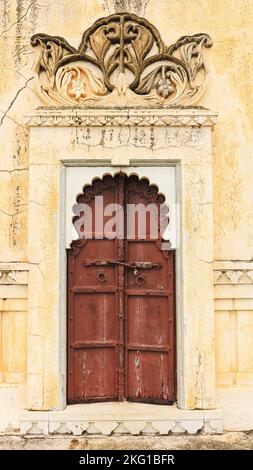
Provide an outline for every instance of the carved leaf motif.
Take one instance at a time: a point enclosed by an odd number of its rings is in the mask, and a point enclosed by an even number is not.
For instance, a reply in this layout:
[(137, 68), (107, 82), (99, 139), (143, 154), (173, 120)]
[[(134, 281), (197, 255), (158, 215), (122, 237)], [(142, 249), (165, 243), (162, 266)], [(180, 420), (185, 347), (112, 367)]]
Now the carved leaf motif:
[(147, 94), (151, 92), (161, 75), (161, 67), (157, 68), (144, 77), (141, 82), (137, 90), (136, 91), (142, 94)]
[(44, 66), (45, 70), (47, 70), (50, 76), (53, 72), (55, 68), (56, 63), (62, 58), (63, 54), (62, 48), (50, 41), (48, 41), (44, 47), (42, 58), (42, 66)]
[(133, 106), (140, 105), (149, 106), (150, 101), (168, 106), (181, 105), (194, 105), (200, 100), (205, 88), (205, 78), (206, 72), (203, 57), (203, 47), (208, 48), (212, 46), (212, 40), (208, 35), (202, 33), (191, 36), (183, 36), (174, 44), (167, 48), (164, 44), (157, 29), (145, 19), (129, 13), (121, 13), (100, 19), (84, 33), (79, 49), (74, 49), (64, 38), (42, 34), (37, 34), (32, 37), (31, 44), (39, 47), (39, 55), (35, 68), (40, 96), (46, 105), (69, 104), (82, 105), (88, 100), (98, 104), (121, 106)]
[(58, 96), (61, 100), (62, 104), (67, 104), (70, 102), (73, 104), (80, 104), (88, 100), (95, 100), (99, 97), (106, 95), (108, 92), (104, 85), (102, 80), (92, 71), (92, 72), (81, 62), (69, 66), (61, 67), (57, 72), (55, 82), (57, 92), (50, 90), (48, 95), (53, 99), (57, 99)]
[(34, 34), (31, 39), (31, 44), (33, 47), (40, 46), (40, 55), (38, 60), (35, 66), (35, 70), (38, 74), (41, 69), (47, 70), (51, 73), (54, 71), (55, 67), (58, 62), (63, 56), (77, 53), (76, 49), (69, 45), (67, 41), (63, 38), (56, 36), (50, 36), (43, 34)]
[(141, 25), (137, 25), (132, 22), (127, 22), (125, 26), (125, 37), (129, 40), (131, 40), (131, 45), (135, 54), (136, 59), (139, 66), (140, 66), (142, 62), (150, 51), (154, 43), (154, 39), (150, 31), (142, 26)]
[(203, 60), (202, 52), (202, 48), (203, 42), (201, 42), (198, 44), (194, 43), (196, 42), (191, 42), (181, 48), (181, 56), (183, 60), (188, 66), (191, 73), (191, 78), (194, 80), (198, 70), (204, 65)]
[(40, 83), (41, 92), (41, 96), (47, 104), (54, 104), (51, 100), (47, 92), (49, 93), (54, 89), (55, 83), (55, 74), (57, 65), (63, 57), (73, 54), (77, 51), (69, 45), (65, 39), (58, 37), (48, 36), (44, 34), (35, 34), (31, 39), (31, 43), (34, 47), (39, 46), (39, 54), (35, 64), (34, 70), (37, 78)]
[(201, 33), (196, 35), (190, 36), (183, 36), (174, 44), (168, 48), (168, 54), (175, 56), (178, 52), (183, 62), (187, 67), (190, 73), (192, 79), (194, 79), (198, 70), (204, 65), (202, 50), (204, 46), (205, 47), (210, 48), (212, 45), (212, 41), (210, 37), (206, 34)]
[(110, 47), (110, 41), (107, 35), (107, 31), (105, 27), (102, 27), (98, 29), (90, 36), (89, 41), (91, 49), (92, 50), (99, 61), (103, 61), (104, 58), (106, 53)]
[(159, 97), (165, 101), (167, 99), (171, 99), (171, 101), (176, 102), (180, 96), (184, 93), (186, 87), (187, 81), (187, 74), (183, 67), (179, 65), (172, 64), (160, 66), (151, 72), (145, 77), (144, 77), (136, 91), (137, 93), (146, 94), (155, 93)]
[[(57, 68), (52, 66), (51, 69), (47, 66), (47, 81), (41, 79), (40, 88), (41, 96), (46, 103), (52, 105), (63, 104), (67, 105), (70, 103), (75, 104), (79, 104), (87, 100), (93, 100), (106, 95), (108, 91), (104, 84), (103, 80), (93, 71), (89, 69), (85, 62), (78, 62), (74, 61), (68, 65)], [(40, 72), (40, 77), (42, 77), (43, 71)], [(59, 57), (63, 57), (60, 54)]]
[(62, 59), (63, 53), (62, 48), (53, 42), (49, 41), (41, 45), (40, 53), (35, 65), (35, 72), (37, 76), (44, 73), (44, 90), (48, 90), (52, 89), (54, 85), (55, 77), (54, 73), (57, 62)]
[(114, 48), (111, 54), (106, 58), (105, 65), (105, 69), (108, 77), (110, 77), (114, 70), (119, 67), (120, 63), (120, 47), (118, 46)]

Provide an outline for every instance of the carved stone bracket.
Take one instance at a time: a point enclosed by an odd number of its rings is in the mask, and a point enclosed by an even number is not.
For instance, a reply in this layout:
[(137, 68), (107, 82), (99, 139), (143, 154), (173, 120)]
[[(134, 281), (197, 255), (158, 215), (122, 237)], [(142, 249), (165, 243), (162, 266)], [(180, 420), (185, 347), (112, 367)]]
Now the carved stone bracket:
[(105, 409), (105, 417), (99, 419), (94, 415), (92, 420), (88, 415), (85, 419), (84, 411), (81, 411), (80, 417), (76, 418), (75, 413), (71, 414), (67, 407), (65, 410), (58, 412), (44, 412), (22, 411), (20, 435), (70, 435), (83, 436), (96, 435), (100, 436), (135, 435), (167, 435), (194, 434), (201, 432), (211, 434), (221, 434), (223, 430), (223, 418), (221, 410), (198, 410), (186, 411), (173, 408), (164, 412), (165, 418), (150, 416), (146, 418), (141, 414), (131, 413), (129, 418), (120, 417), (116, 412), (111, 418), (107, 418)]
[(51, 106), (81, 106), (88, 105), (121, 106), (149, 106), (153, 104), (168, 106), (192, 106), (198, 103), (205, 89), (206, 77), (206, 70), (202, 53), (203, 46), (207, 48), (212, 47), (212, 39), (206, 34), (201, 33), (190, 36), (182, 36), (174, 45), (166, 46), (162, 40), (158, 30), (145, 19), (129, 13), (119, 13), (98, 20), (84, 33), (79, 48), (75, 49), (62, 37), (39, 34), (32, 35), (31, 46), (38, 48), (38, 56), (35, 67), (39, 95), (44, 104)]

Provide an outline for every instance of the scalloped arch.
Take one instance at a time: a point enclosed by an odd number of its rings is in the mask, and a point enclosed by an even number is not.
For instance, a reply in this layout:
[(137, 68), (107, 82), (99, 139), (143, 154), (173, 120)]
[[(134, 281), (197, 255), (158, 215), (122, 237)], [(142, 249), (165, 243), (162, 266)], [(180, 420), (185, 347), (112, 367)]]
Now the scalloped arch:
[(132, 176), (136, 177), (140, 182), (146, 180), (149, 186), (155, 187), (160, 197), (164, 197), (164, 203), (166, 199), (164, 194), (160, 192), (159, 193), (159, 188), (157, 184), (151, 182), (150, 180), (147, 176), (143, 176), (139, 177), (138, 172), (133, 172), (129, 173), (125, 172), (122, 170), (118, 170), (114, 172), (115, 173), (109, 171), (104, 173), (102, 176), (93, 176), (90, 183), (85, 183), (82, 189), (82, 193), (78, 193), (76, 197), (76, 202), (78, 202), (78, 197), (83, 195), (84, 191), (85, 192), (86, 188), (91, 188), (93, 185), (95, 181), (103, 181), (106, 177), (110, 177), (113, 179), (118, 175), (122, 175), (127, 177), (129, 178)]
[[(84, 203), (88, 203), (97, 195), (110, 188), (113, 188), (117, 177), (124, 176), (129, 182), (128, 191), (133, 191), (144, 196), (148, 201), (159, 204), (164, 204), (167, 210), (165, 216), (169, 213), (169, 207), (166, 203), (166, 199), (164, 194), (159, 192), (159, 187), (155, 184), (151, 183), (149, 177), (139, 177), (138, 173), (132, 172), (129, 174), (123, 171), (115, 171), (113, 174), (109, 172), (105, 172), (101, 177), (95, 176), (92, 178), (91, 183), (86, 183), (83, 187), (82, 193), (78, 193), (76, 196), (76, 204)], [(88, 240), (84, 238), (80, 238), (72, 241), (70, 248), (74, 255), (79, 253), (80, 250)], [(76, 215), (71, 218), (73, 224), (80, 218)], [(160, 249), (161, 240), (157, 240), (157, 244)], [(168, 221), (170, 217), (167, 215)], [(167, 256), (164, 251), (164, 256)]]

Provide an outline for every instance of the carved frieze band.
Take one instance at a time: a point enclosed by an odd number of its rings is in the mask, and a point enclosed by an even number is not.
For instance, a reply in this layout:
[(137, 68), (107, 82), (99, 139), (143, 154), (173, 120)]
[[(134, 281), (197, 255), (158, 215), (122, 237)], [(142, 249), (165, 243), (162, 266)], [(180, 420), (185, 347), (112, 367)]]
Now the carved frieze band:
[(220, 285), (239, 284), (241, 285), (246, 284), (253, 284), (253, 270), (251, 269), (225, 269), (223, 270), (215, 270), (214, 273), (214, 283), (215, 285), (222, 284)]
[(98, 109), (88, 110), (69, 111), (62, 109), (56, 112), (56, 110), (38, 110), (32, 114), (24, 116), (27, 126), (65, 127), (73, 126), (76, 127), (81, 126), (96, 127), (114, 127), (129, 126), (150, 127), (157, 126), (175, 127), (190, 126), (199, 127), (206, 126), (211, 127), (217, 122), (217, 114), (204, 109), (194, 110), (170, 110), (170, 112), (163, 110), (141, 110), (134, 112), (130, 112), (126, 113), (120, 110), (116, 113), (111, 110), (96, 110)]
[(38, 49), (38, 56), (35, 67), (35, 74), (37, 81), (39, 95), (44, 104), (51, 106), (82, 106), (86, 105), (125, 106), (149, 106), (153, 104), (167, 106), (192, 106), (198, 103), (205, 89), (206, 81), (206, 69), (202, 53), (204, 48), (211, 48), (212, 40), (207, 34), (201, 33), (190, 36), (183, 36), (175, 43), (169, 46), (165, 45), (158, 30), (145, 19), (129, 13), (119, 13), (97, 20), (83, 35), (80, 45), (77, 49), (73, 47), (62, 37), (43, 34), (35, 34), (31, 39), (31, 45)]
[(24, 264), (15, 266), (15, 264), (2, 264), (1, 262), (0, 267), (0, 285), (27, 285), (28, 281), (28, 266)]

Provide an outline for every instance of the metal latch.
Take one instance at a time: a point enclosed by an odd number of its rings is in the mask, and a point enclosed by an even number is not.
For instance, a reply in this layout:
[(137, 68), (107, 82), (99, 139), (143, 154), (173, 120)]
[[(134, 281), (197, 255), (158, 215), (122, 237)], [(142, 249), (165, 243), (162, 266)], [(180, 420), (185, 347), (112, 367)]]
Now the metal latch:
[(127, 263), (116, 260), (109, 260), (105, 261), (99, 260), (94, 260), (90, 261), (86, 260), (84, 263), (85, 268), (86, 267), (93, 266), (100, 266), (117, 265), (121, 265), (128, 268), (133, 270), (134, 271), (134, 275), (138, 275), (140, 269), (154, 269), (152, 268), (160, 269), (162, 264), (158, 263), (146, 262), (140, 262), (138, 261)]

